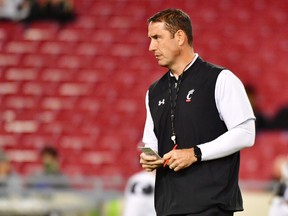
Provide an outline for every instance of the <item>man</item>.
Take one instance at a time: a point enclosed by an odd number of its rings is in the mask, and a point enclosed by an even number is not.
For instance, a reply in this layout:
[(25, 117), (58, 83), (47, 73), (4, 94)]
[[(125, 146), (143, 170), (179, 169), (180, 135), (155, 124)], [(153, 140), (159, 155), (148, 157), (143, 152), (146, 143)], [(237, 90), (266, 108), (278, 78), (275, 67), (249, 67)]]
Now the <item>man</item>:
[(146, 102), (147, 116), (144, 131), (143, 141), (145, 145), (158, 152), (162, 158), (158, 159), (154, 156), (141, 153), (140, 162), (146, 171), (156, 170), (155, 195), (155, 206), (157, 214), (163, 216), (169, 215), (202, 216), (232, 216), (233, 212), (243, 210), (241, 193), (238, 184), (240, 150), (253, 145), (255, 137), (255, 118), (243, 85), (239, 79), (229, 70), (207, 63), (194, 51), (191, 21), (188, 15), (179, 9), (168, 9), (155, 14), (148, 21), (148, 36), (150, 40), (149, 50), (153, 52), (160, 66), (168, 68), (168, 72), (156, 82), (150, 86), (146, 96)]
[(141, 171), (132, 175), (129, 179), (126, 186), (124, 196), (124, 203), (123, 212), (122, 216), (155, 216), (156, 214), (154, 207), (154, 194), (155, 176), (155, 172), (149, 172)]
[(30, 4), (28, 0), (0, 0), (0, 19), (5, 19), (9, 20), (18, 21), (25, 19), (28, 15), (30, 11)]
[(69, 181), (67, 176), (62, 173), (62, 172), (60, 168), (60, 164), (58, 152), (54, 147), (50, 146), (45, 146), (41, 151), (40, 155), (42, 163), (42, 170), (38, 173), (33, 174), (28, 180), (27, 185), (28, 187), (37, 188), (47, 188), (62, 189), (66, 189), (70, 187)]
[(275, 159), (274, 166), (274, 176), (278, 181), (277, 186), (275, 191), (275, 195), (272, 200), (270, 204), (269, 211), (269, 216), (287, 216), (288, 214), (288, 154), (284, 155), (280, 155)]
[(7, 156), (4, 151), (0, 150), (0, 197), (6, 197), (7, 199), (7, 196), (21, 195), (22, 189), (22, 184), (21, 179), (16, 172), (15, 173), (12, 167), (11, 162)]

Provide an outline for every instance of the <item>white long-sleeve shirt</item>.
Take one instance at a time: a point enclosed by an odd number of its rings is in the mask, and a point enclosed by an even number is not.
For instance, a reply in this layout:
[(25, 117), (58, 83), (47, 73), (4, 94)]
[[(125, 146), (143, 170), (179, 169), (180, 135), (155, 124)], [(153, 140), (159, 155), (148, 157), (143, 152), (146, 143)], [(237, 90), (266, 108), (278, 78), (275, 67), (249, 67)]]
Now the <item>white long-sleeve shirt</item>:
[[(224, 121), (228, 131), (223, 134), (214, 140), (206, 143), (199, 143), (197, 146), (201, 149), (203, 161), (215, 159), (227, 156), (247, 147), (253, 146), (255, 138), (255, 117), (251, 106), (243, 85), (241, 81), (229, 70), (222, 70), (217, 79), (215, 89), (215, 100), (220, 119)], [(158, 149), (158, 141), (154, 131), (154, 123), (150, 112), (148, 92), (146, 93), (146, 119), (143, 136), (143, 143), (157, 152)], [(191, 66), (198, 57), (197, 53), (191, 65), (187, 69)]]

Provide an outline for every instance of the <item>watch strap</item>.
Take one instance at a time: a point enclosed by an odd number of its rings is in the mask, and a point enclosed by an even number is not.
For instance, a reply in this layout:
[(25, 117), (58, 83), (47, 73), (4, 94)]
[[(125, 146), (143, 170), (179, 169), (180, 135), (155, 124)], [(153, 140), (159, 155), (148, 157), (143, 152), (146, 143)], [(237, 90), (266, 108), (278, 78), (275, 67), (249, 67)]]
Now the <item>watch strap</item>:
[(197, 159), (197, 163), (201, 162), (202, 160), (202, 154), (201, 149), (197, 146), (195, 146), (194, 149), (194, 154)]

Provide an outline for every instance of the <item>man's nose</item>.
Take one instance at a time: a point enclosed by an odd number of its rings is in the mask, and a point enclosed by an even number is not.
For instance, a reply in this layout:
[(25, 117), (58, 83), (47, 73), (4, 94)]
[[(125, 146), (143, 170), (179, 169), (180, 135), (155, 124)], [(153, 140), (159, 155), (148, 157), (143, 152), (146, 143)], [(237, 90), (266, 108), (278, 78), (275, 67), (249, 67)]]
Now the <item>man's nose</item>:
[(156, 46), (154, 41), (153, 43), (152, 39), (149, 46), (149, 51), (153, 51), (152, 52), (156, 50)]

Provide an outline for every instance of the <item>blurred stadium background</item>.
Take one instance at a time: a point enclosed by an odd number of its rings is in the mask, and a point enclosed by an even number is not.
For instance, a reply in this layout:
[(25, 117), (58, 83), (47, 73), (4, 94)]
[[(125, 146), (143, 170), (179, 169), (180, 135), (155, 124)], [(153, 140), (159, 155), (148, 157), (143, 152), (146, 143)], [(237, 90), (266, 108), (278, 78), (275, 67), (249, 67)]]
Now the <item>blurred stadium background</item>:
[[(281, 106), (288, 105), (288, 73), (287, 68), (288, 40), (288, 5), (286, 0), (241, 0), (231, 1), (227, 0), (211, 1), (189, 0), (74, 0), (74, 8), (77, 14), (76, 21), (61, 26), (54, 22), (36, 21), (27, 26), (16, 22), (0, 22), (0, 147), (7, 153), (15, 170), (24, 177), (40, 168), (39, 151), (46, 143), (54, 146), (60, 151), (62, 171), (69, 176), (75, 187), (84, 197), (88, 196), (94, 208), (101, 208), (111, 201), (120, 200), (113, 208), (120, 208), (122, 194), (127, 178), (139, 170), (137, 145), (141, 139), (145, 117), (144, 96), (149, 85), (166, 70), (159, 67), (152, 55), (148, 52), (147, 19), (157, 11), (170, 7), (177, 7), (187, 12), (192, 20), (195, 50), (205, 59), (230, 69), (245, 83), (249, 83), (255, 87), (260, 110), (268, 116), (273, 116)], [(273, 176), (273, 161), (277, 155), (288, 153), (288, 133), (284, 130), (257, 132), (255, 147), (242, 151), (240, 179), (244, 194), (245, 211), (236, 215), (265, 216), (272, 196)], [(61, 193), (55, 202), (69, 203), (69, 199)], [(30, 203), (22, 204), (22, 208), (28, 208)], [(34, 203), (41, 202), (33, 198)], [(113, 212), (109, 215), (120, 215)]]

